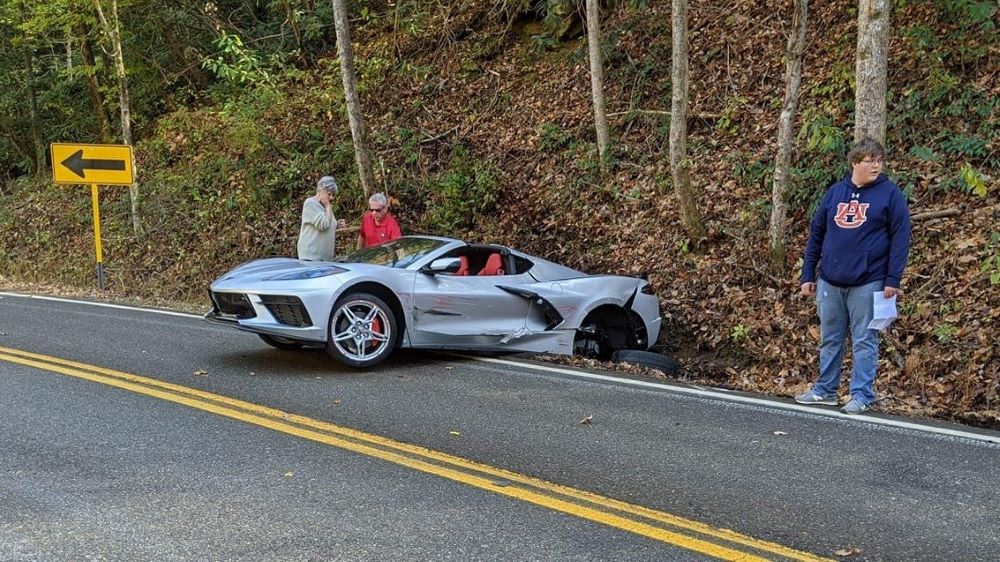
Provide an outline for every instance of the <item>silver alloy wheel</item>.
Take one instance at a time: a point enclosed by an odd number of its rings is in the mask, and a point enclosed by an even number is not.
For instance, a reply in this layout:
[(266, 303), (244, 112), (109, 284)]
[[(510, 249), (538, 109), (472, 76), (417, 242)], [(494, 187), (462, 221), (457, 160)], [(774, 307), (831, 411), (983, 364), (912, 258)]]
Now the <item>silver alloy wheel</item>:
[(333, 314), (331, 321), (331, 342), (338, 352), (346, 358), (358, 362), (367, 362), (389, 351), (392, 338), (392, 325), (385, 310), (371, 301), (359, 298), (346, 301), (340, 304)]

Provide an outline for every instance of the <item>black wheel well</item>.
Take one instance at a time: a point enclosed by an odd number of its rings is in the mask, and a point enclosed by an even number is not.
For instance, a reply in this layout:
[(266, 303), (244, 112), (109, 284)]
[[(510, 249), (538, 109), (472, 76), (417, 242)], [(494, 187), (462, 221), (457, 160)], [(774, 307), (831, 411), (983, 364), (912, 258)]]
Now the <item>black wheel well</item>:
[[(391, 309), (396, 319), (401, 335), (405, 334), (406, 326), (406, 318), (400, 301), (393, 291), (384, 285), (374, 282), (362, 282), (347, 288), (342, 293), (341, 299), (345, 295), (362, 292), (372, 294), (385, 302)], [(404, 337), (399, 337), (396, 344), (398, 348)]]
[(615, 349), (630, 349), (638, 347), (640, 340), (645, 341), (645, 325), (640, 316), (635, 312), (614, 304), (604, 304), (591, 311), (583, 321), (582, 325), (599, 322), (608, 336), (611, 347)]

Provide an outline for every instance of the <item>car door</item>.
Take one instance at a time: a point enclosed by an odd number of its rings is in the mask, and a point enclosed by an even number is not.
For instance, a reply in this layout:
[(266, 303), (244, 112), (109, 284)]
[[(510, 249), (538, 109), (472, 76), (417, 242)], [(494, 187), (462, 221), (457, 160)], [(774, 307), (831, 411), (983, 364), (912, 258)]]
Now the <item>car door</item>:
[(409, 329), (411, 344), (416, 347), (490, 348), (501, 347), (524, 332), (530, 301), (498, 287), (498, 285), (516, 286), (532, 281), (526, 274), (486, 276), (459, 276), (443, 274), (433, 275), (418, 273), (414, 284), (412, 324)]

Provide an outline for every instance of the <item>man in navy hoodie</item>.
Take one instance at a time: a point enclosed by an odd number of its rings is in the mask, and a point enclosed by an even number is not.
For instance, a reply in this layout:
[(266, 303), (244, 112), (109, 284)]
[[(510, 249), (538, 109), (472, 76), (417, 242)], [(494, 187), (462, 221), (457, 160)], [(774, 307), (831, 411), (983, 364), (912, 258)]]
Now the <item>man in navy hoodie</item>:
[(853, 365), (850, 387), (851, 398), (841, 410), (849, 414), (859, 414), (869, 409), (876, 400), (874, 385), (877, 364), (879, 331), (867, 328), (873, 317), (873, 293), (881, 291), (887, 299), (898, 294), (910, 246), (910, 219), (906, 199), (900, 188), (881, 173), (885, 149), (876, 141), (867, 137), (855, 145), (849, 153), (851, 173), (830, 187), (811, 222), (801, 278), (801, 294), (812, 295), (815, 291), (821, 325), (821, 338), (819, 356), (819, 377), (810, 390), (795, 397), (797, 403), (837, 405), (842, 363), (846, 337), (850, 333), (852, 343)]

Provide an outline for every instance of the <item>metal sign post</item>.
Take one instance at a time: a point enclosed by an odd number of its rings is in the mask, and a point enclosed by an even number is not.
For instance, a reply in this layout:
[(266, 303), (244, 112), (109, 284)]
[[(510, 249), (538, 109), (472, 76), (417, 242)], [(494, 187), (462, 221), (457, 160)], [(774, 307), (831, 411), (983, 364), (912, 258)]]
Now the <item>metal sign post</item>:
[(104, 291), (105, 285), (99, 205), (98, 185), (132, 185), (134, 181), (132, 147), (127, 145), (90, 145), (53, 143), (50, 148), (52, 161), (53, 179), (56, 184), (90, 184), (96, 257), (96, 272), (98, 288)]
[(101, 231), (99, 207), (98, 188), (98, 184), (91, 184), (91, 194), (94, 234), (95, 245), (96, 249), (96, 259), (97, 263), (96, 268), (97, 281), (99, 290), (104, 290), (105, 286), (104, 281), (103, 254), (102, 250)]

